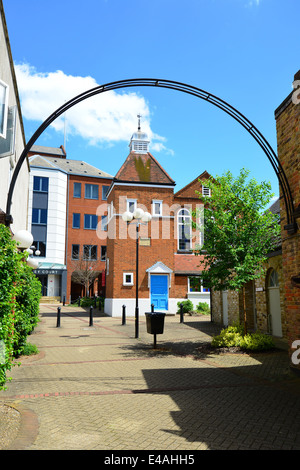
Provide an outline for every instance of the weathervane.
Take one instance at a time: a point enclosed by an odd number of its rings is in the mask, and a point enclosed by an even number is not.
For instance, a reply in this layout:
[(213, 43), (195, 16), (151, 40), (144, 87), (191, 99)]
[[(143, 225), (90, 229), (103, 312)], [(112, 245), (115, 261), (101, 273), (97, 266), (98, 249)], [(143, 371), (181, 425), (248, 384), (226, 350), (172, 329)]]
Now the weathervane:
[(139, 114), (137, 115), (138, 119), (138, 131), (140, 131), (140, 118), (143, 117)]

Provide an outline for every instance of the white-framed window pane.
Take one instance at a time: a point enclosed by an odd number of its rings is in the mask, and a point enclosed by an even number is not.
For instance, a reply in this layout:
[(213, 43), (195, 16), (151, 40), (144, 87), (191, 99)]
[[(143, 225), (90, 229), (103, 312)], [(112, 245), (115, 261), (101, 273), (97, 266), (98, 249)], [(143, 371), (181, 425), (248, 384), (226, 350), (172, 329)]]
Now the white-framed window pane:
[(190, 212), (186, 209), (181, 209), (178, 214), (178, 249), (181, 250), (187, 251), (191, 250), (191, 219)]
[(133, 284), (133, 273), (123, 273), (123, 285), (126, 286), (132, 286)]
[(17, 106), (13, 106), (8, 108), (6, 138), (0, 138), (0, 158), (6, 157), (14, 154), (15, 150), (16, 123)]
[(127, 211), (132, 213), (136, 210), (137, 204), (137, 200), (132, 199), (128, 199), (127, 202)]
[(152, 202), (152, 214), (155, 216), (162, 216), (162, 201), (154, 200)]
[(8, 106), (8, 100), (9, 86), (1, 80), (0, 81), (0, 137), (5, 139), (6, 137), (7, 124)]

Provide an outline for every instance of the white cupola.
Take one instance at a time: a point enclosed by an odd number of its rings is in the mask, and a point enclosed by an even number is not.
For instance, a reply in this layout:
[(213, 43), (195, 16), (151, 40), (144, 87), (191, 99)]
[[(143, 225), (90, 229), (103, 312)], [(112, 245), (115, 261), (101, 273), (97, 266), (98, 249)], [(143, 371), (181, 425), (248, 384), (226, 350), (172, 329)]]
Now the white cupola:
[(129, 146), (130, 148), (130, 152), (134, 152), (142, 154), (145, 154), (149, 152), (149, 144), (150, 142), (146, 133), (141, 131), (140, 124), (140, 120), (141, 116), (137, 114), (138, 120), (138, 130), (132, 135)]

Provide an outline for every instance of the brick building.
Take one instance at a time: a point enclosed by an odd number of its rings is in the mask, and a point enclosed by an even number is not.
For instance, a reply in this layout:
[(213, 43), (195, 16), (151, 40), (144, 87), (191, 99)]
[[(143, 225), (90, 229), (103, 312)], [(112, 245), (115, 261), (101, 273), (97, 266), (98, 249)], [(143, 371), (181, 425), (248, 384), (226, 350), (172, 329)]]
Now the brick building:
[(66, 153), (63, 147), (55, 148), (33, 146), (29, 155), (31, 172), (30, 181), (28, 224), (33, 235), (35, 247), (40, 251), (38, 268), (34, 271), (42, 283), (43, 296), (68, 301), (86, 294), (86, 287), (72, 280), (72, 273), (77, 270), (81, 272), (85, 269), (91, 269), (99, 274), (89, 288), (89, 294), (104, 294), (104, 278), (106, 251), (106, 213), (107, 209), (106, 194), (112, 180), (112, 176), (82, 161), (71, 160), (66, 158)]
[[(108, 228), (106, 272), (107, 283), (105, 305), (105, 312), (110, 315), (121, 315), (122, 305), (126, 305), (128, 315), (134, 315), (136, 294), (136, 226), (134, 222), (128, 223), (121, 218), (125, 211), (134, 212), (136, 208), (141, 208), (152, 215), (151, 221), (139, 227), (139, 260), (138, 293), (140, 314), (150, 310), (152, 303), (157, 310), (173, 313), (177, 312), (177, 302), (189, 298), (195, 307), (200, 301), (210, 303), (210, 292), (201, 285), (200, 278), (199, 258), (193, 253), (194, 248), (201, 243), (199, 231), (192, 232), (191, 221), (192, 210), (202, 206), (195, 190), (202, 191), (197, 178), (184, 188), (174, 194), (175, 182), (148, 151), (148, 136), (139, 129), (132, 137), (130, 144), (130, 153), (114, 178), (108, 193)], [(204, 172), (200, 177), (209, 178), (208, 173)]]

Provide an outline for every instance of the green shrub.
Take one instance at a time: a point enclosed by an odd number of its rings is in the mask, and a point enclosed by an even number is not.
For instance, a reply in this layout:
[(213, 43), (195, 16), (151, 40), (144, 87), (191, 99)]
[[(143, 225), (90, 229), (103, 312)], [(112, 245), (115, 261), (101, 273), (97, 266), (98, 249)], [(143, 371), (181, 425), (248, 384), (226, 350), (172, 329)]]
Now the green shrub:
[(199, 302), (197, 306), (196, 307), (197, 312), (205, 315), (209, 315), (210, 313), (210, 308), (207, 302)]
[[(81, 298), (80, 299), (80, 306), (83, 307), (87, 307), (94, 306), (94, 297), (83, 297)], [(77, 306), (79, 305), (79, 300), (75, 300), (77, 301), (72, 304), (72, 305)]]
[(257, 351), (267, 350), (274, 347), (274, 343), (272, 337), (268, 335), (259, 332), (251, 333), (244, 334), (244, 329), (242, 325), (235, 323), (235, 324), (226, 328), (221, 331), (220, 335), (214, 336), (212, 340), (212, 346), (217, 348), (226, 347), (226, 348), (233, 347), (238, 347), (244, 350)]
[(177, 302), (178, 309), (177, 312), (178, 313), (182, 312), (180, 307), (182, 303), (183, 305), (183, 313), (188, 313), (193, 311), (194, 309), (193, 304), (191, 300), (184, 300), (186, 301)]
[(27, 336), (33, 331), (39, 320), (39, 303), (41, 295), (41, 284), (37, 277), (34, 274), (29, 266), (22, 262), (20, 277), (19, 293), (16, 299), (17, 309), (16, 307), (15, 326), (14, 343), (13, 347), (15, 356), (18, 356), (26, 343)]
[(30, 355), (34, 355), (39, 353), (39, 351), (36, 345), (30, 343), (26, 343), (23, 347), (21, 351), (20, 350), (20, 355), (28, 356)]
[(12, 239), (10, 231), (6, 225), (0, 224), (0, 346), (1, 350), (0, 359), (0, 390), (5, 388), (5, 384), (7, 380), (6, 374), (8, 370), (11, 370), (13, 358), (17, 356), (25, 344), (27, 335), (32, 331), (38, 320), (39, 306), (39, 301), (41, 293), (41, 284), (33, 273), (31, 268), (26, 263), (26, 255), (18, 250), (16, 242)]

